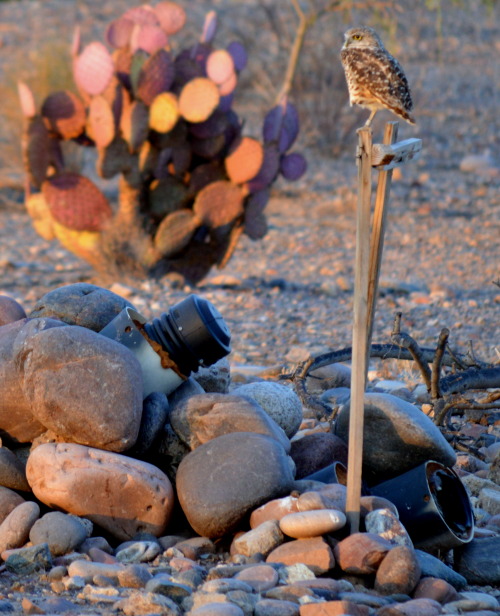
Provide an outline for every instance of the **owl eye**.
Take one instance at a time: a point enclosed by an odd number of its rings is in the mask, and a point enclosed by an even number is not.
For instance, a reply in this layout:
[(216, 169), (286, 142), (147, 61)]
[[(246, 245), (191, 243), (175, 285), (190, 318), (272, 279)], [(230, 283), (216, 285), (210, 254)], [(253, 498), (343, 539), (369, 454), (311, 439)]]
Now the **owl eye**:
[(357, 40), (358, 41), (363, 39), (362, 35), (358, 34), (352, 36), (353, 40)]

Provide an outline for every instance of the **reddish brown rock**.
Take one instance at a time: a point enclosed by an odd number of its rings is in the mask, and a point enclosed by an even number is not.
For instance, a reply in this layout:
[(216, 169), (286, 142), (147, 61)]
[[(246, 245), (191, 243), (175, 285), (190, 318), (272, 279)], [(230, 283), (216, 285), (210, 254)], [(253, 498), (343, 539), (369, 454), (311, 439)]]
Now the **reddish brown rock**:
[(320, 490), (316, 491), (305, 492), (301, 494), (298, 500), (298, 511), (307, 511), (321, 509), (335, 509), (345, 513), (346, 493), (346, 486), (339, 484), (328, 484)]
[(233, 578), (244, 582), (251, 586), (255, 592), (259, 592), (260, 593), (275, 587), (278, 583), (279, 578), (278, 573), (271, 565), (256, 565), (244, 569), (236, 574)]
[(272, 500), (262, 505), (253, 511), (250, 516), (250, 527), (253, 529), (264, 522), (272, 520), (280, 520), (285, 515), (298, 511), (298, 499), (293, 496), (288, 496), (281, 498)]
[(140, 532), (147, 532), (159, 536), (164, 532), (172, 512), (174, 497), (172, 486), (167, 476), (153, 465), (118, 454), (74, 444), (43, 444), (31, 452), (27, 466), (27, 478), (37, 498), (49, 506), (89, 519), (121, 540), (128, 540)]
[(140, 364), (132, 352), (122, 345), (83, 327), (67, 326), (42, 330), (25, 341), (17, 353), (17, 364), (22, 377), (24, 394), (30, 402), (32, 413), (39, 422), (67, 441), (118, 452), (129, 448), (135, 443), (139, 430), (142, 411), (142, 380)]
[(318, 603), (309, 603), (300, 606), (300, 616), (344, 616), (347, 614), (350, 616), (368, 616), (370, 613), (370, 608), (347, 600), (338, 600), (336, 601), (329, 601)]
[(285, 565), (304, 564), (310, 568), (316, 575), (320, 575), (332, 569), (335, 564), (333, 552), (325, 540), (321, 537), (313, 537), (315, 538), (301, 539), (288, 542), (283, 544), (271, 552), (267, 557), (266, 562), (273, 562), (282, 563)]
[(274, 549), (283, 543), (285, 540), (284, 536), (279, 527), (278, 520), (268, 520), (251, 530), (236, 537), (231, 544), (231, 554), (241, 554), (247, 556), (251, 556), (257, 554), (261, 554), (266, 556)]
[(375, 573), (385, 556), (394, 546), (388, 541), (376, 535), (369, 533), (354, 533), (337, 544), (334, 549), (334, 553), (337, 563), (344, 572), (356, 575), (365, 575)]
[(22, 306), (16, 301), (12, 298), (4, 295), (0, 295), (0, 326), (26, 318), (26, 314)]
[(360, 497), (360, 514), (362, 519), (369, 513), (375, 510), (380, 509), (388, 509), (392, 511), (399, 518), (399, 514), (395, 505), (384, 497), (373, 495), (366, 495)]
[(299, 538), (315, 537), (336, 531), (344, 527), (346, 523), (346, 517), (344, 513), (338, 510), (330, 509), (321, 509), (312, 511), (300, 512), (288, 514), (280, 520), (279, 525), (282, 532), (290, 537)]
[(406, 546), (397, 546), (388, 552), (382, 561), (377, 570), (375, 581), (375, 590), (383, 594), (405, 594), (410, 595), (416, 587), (421, 575), (421, 569), (414, 550)]
[(454, 587), (446, 581), (440, 578), (430, 577), (425, 577), (421, 579), (416, 588), (413, 595), (415, 599), (424, 598), (432, 599), (442, 604), (444, 604), (456, 600), (458, 597), (458, 593)]

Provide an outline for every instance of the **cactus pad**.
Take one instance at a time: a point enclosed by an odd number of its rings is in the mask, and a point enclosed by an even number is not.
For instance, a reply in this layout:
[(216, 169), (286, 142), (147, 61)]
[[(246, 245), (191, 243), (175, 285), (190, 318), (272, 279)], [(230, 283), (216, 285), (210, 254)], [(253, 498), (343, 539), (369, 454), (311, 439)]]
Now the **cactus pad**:
[(174, 66), (169, 53), (165, 49), (160, 49), (145, 62), (140, 71), (137, 84), (137, 96), (147, 105), (151, 105), (154, 99), (160, 94), (169, 90), (173, 82), (174, 76)]
[(113, 75), (114, 71), (114, 66), (113, 59), (104, 45), (99, 42), (92, 42), (86, 46), (80, 55), (75, 58), (74, 63), (74, 77), (77, 84), (82, 90), (91, 95), (96, 95), (100, 94), (105, 90)]
[(193, 213), (191, 209), (181, 209), (170, 214), (164, 219), (158, 228), (154, 240), (155, 248), (165, 257), (170, 257), (177, 254), (187, 247), (200, 223)]
[(230, 182), (226, 181), (218, 181), (208, 185), (199, 192), (194, 202), (193, 209), (196, 215), (210, 228), (215, 228), (224, 226), (234, 222), (237, 218), (243, 214), (243, 195), (241, 189)]
[(103, 96), (97, 96), (92, 98), (89, 108), (89, 113), (87, 125), (87, 133), (93, 140), (99, 148), (105, 148), (113, 141), (115, 134), (115, 119), (111, 107), (107, 101)]
[(179, 101), (179, 110), (181, 114), (187, 121), (195, 123), (198, 122), (203, 122), (208, 119), (219, 103), (219, 93), (216, 85), (209, 78), (198, 77), (188, 82), (183, 88), (180, 94)]
[(255, 139), (248, 137), (242, 137), (236, 144), (225, 160), (225, 165), (227, 173), (230, 179), (236, 184), (247, 182), (256, 176), (260, 169), (264, 158), (264, 153), (262, 145)]
[(41, 112), (44, 119), (50, 132), (63, 139), (70, 139), (78, 137), (83, 131), (85, 127), (86, 115), (85, 109), (82, 102), (71, 91), (59, 91), (49, 95), (42, 104)]
[(248, 60), (248, 56), (244, 46), (238, 41), (233, 41), (227, 46), (227, 50), (232, 57), (234, 64), (235, 69), (240, 72), (246, 67)]
[(112, 210), (107, 200), (100, 190), (88, 179), (76, 173), (69, 172), (56, 175), (46, 180), (42, 185), (42, 193), (49, 207), (55, 221), (70, 229), (81, 231), (98, 231), (102, 229), (112, 216)]
[(174, 35), (184, 27), (186, 20), (186, 12), (181, 6), (173, 2), (167, 1), (161, 1), (154, 8), (155, 13), (163, 30), (165, 31), (167, 35)]
[(151, 6), (144, 4), (144, 5), (132, 8), (128, 10), (124, 13), (122, 17), (131, 20), (133, 23), (141, 25), (158, 25), (159, 23), (158, 17)]
[(226, 140), (224, 135), (219, 135), (214, 137), (205, 139), (191, 139), (191, 147), (194, 154), (205, 159), (213, 159), (219, 156), (226, 144)]
[(299, 153), (291, 153), (283, 156), (281, 160), (280, 171), (284, 178), (291, 181), (298, 180), (305, 172), (307, 168), (307, 163), (303, 155)]
[(214, 161), (209, 163), (198, 165), (192, 172), (189, 181), (188, 189), (191, 196), (195, 195), (203, 189), (207, 185), (217, 181), (225, 179), (225, 173), (223, 167), (218, 162)]
[(18, 82), (18, 94), (20, 102), (21, 109), (24, 117), (29, 118), (33, 118), (36, 114), (36, 106), (34, 97), (32, 92), (30, 88), (23, 82)]
[(228, 127), (229, 123), (228, 114), (222, 112), (217, 109), (206, 121), (190, 125), (190, 133), (195, 137), (199, 139), (204, 139), (218, 136), (224, 133)]
[(236, 73), (237, 72), (233, 72), (227, 80), (219, 85), (219, 92), (220, 96), (227, 96), (233, 93), (237, 85), (238, 81), (238, 77)]
[(154, 220), (161, 221), (167, 215), (177, 210), (184, 208), (188, 199), (188, 192), (186, 186), (182, 182), (171, 176), (165, 178), (153, 181), (150, 188), (149, 197), (150, 212)]
[(144, 25), (135, 24), (130, 39), (130, 49), (134, 52), (140, 48), (148, 53), (153, 54), (160, 49), (168, 45), (168, 38), (164, 31), (159, 26), (151, 24), (142, 24)]
[(249, 192), (254, 193), (267, 187), (273, 183), (279, 173), (281, 156), (276, 145), (269, 144), (264, 147), (264, 152), (263, 161), (260, 169), (256, 176), (249, 181), (247, 185)]
[(160, 133), (167, 133), (171, 131), (177, 123), (179, 117), (178, 102), (177, 97), (172, 92), (164, 92), (155, 97), (149, 110), (149, 127), (154, 130)]
[(254, 240), (258, 240), (263, 238), (267, 234), (268, 228), (266, 216), (263, 213), (251, 216), (245, 213), (244, 224), (244, 232), (250, 239)]
[(206, 67), (207, 76), (218, 85), (225, 82), (234, 74), (235, 70), (234, 62), (230, 53), (222, 48), (218, 50), (214, 50), (207, 58)]
[(109, 45), (117, 49), (124, 48), (129, 45), (132, 32), (134, 28), (134, 23), (132, 20), (122, 17), (110, 23), (106, 30), (105, 37)]
[(99, 176), (106, 179), (110, 179), (119, 173), (124, 173), (128, 172), (132, 165), (132, 159), (127, 142), (121, 137), (117, 137), (105, 148), (99, 149), (99, 154), (96, 163), (96, 169)]
[(58, 142), (51, 138), (43, 120), (41, 116), (36, 116), (29, 120), (24, 134), (23, 141), (23, 156), (25, 167), (29, 177), (30, 181), (35, 187), (39, 188), (46, 177), (49, 166), (53, 163), (54, 157), (54, 151), (58, 146)]
[(53, 226), (55, 235), (61, 244), (68, 250), (97, 267), (101, 261), (99, 249), (101, 233), (93, 231), (79, 231), (68, 228), (54, 221)]
[(217, 16), (216, 12), (212, 10), (206, 14), (201, 38), (201, 43), (211, 43), (215, 36), (217, 28)]
[(149, 108), (140, 101), (134, 101), (130, 104), (124, 106), (120, 122), (120, 127), (123, 136), (129, 145), (132, 152), (136, 152), (140, 148), (147, 138), (149, 129)]
[(50, 210), (42, 193), (32, 194), (26, 201), (26, 208), (32, 220), (33, 225), (38, 234), (49, 242), (55, 238), (54, 227), (54, 222), (51, 215)]

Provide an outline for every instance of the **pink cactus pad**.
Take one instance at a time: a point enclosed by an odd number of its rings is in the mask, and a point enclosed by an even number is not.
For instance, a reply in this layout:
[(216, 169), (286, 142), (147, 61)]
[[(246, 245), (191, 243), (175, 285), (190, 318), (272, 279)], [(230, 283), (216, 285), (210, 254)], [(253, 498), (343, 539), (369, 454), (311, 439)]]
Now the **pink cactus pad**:
[(152, 54), (168, 45), (168, 38), (164, 31), (159, 26), (151, 24), (135, 24), (130, 39), (130, 47), (133, 52), (140, 49)]
[(92, 42), (84, 48), (83, 52), (74, 60), (74, 75), (77, 85), (88, 94), (93, 95), (101, 94), (105, 90), (113, 75), (114, 71), (114, 64), (111, 55), (103, 44), (99, 42)]
[(128, 19), (137, 24), (143, 25), (147, 24), (154, 25), (159, 25), (159, 21), (157, 16), (154, 10), (150, 5), (144, 4), (144, 5), (132, 8), (128, 10), (123, 14), (123, 18)]
[(168, 35), (172, 35), (178, 32), (184, 27), (186, 20), (186, 12), (181, 6), (173, 2), (167, 1), (161, 1), (154, 7), (154, 11), (159, 21), (162, 28)]
[(36, 106), (34, 96), (30, 88), (23, 82), (19, 81), (18, 84), (18, 94), (20, 102), (21, 109), (23, 114), (26, 118), (33, 118), (36, 114)]
[(105, 37), (108, 43), (113, 47), (118, 49), (127, 47), (129, 45), (132, 32), (134, 28), (134, 23), (132, 20), (122, 17), (110, 23), (106, 30)]
[(207, 58), (206, 67), (207, 76), (218, 85), (227, 81), (230, 77), (234, 75), (235, 67), (233, 59), (230, 53), (222, 48), (218, 50), (214, 50)]

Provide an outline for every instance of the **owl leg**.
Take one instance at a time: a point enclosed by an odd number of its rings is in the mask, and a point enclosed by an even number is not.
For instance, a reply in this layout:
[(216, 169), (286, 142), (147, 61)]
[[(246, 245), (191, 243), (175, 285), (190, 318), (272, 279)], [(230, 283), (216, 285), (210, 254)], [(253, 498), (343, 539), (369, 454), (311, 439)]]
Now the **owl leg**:
[(365, 126), (371, 126), (371, 123), (377, 111), (377, 109), (373, 110), (372, 110), (370, 115), (366, 122), (365, 121)]

